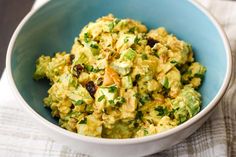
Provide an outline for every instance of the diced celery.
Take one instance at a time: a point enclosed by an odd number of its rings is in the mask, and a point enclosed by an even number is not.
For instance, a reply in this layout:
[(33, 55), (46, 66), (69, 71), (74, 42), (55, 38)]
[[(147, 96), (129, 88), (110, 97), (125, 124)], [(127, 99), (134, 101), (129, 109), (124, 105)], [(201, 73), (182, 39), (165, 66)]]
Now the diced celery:
[(122, 77), (122, 86), (127, 89), (134, 87), (133, 86), (133, 84), (132, 79), (130, 75)]

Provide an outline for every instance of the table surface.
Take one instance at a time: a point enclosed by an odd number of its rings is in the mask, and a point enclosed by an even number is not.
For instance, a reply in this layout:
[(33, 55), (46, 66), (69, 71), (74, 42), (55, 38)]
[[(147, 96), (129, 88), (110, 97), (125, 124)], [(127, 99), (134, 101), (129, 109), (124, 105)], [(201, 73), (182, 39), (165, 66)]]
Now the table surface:
[(33, 0), (0, 0), (0, 77), (2, 73), (5, 66), (5, 61), (8, 44), (13, 33), (17, 26), (24, 16), (28, 13), (32, 6), (34, 2)]

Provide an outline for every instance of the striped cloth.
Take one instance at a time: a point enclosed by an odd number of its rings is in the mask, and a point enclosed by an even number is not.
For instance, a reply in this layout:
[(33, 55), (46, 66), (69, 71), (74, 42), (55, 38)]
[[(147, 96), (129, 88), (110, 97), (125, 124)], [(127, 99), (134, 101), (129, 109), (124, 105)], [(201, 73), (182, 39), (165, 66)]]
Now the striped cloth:
[[(4, 73), (0, 83), (0, 156), (7, 157), (26, 157), (30, 156), (39, 157), (43, 156), (46, 157), (84, 157), (86, 156), (72, 150), (66, 146), (55, 142), (36, 125), (34, 124), (29, 115), (25, 113), (17, 103), (8, 86), (6, 77)], [(236, 71), (234, 71), (231, 84), (226, 94), (219, 104), (217, 109), (206, 123), (191, 136), (179, 144), (172, 147), (160, 153), (149, 156), (152, 157), (178, 157), (176, 156), (187, 157), (236, 157), (236, 84), (235, 75)], [(234, 58), (236, 53), (236, 2), (231, 1), (211, 0), (197, 0), (201, 3), (216, 17), (224, 28), (229, 38)], [(45, 0), (38, 0), (34, 6), (36, 7)]]

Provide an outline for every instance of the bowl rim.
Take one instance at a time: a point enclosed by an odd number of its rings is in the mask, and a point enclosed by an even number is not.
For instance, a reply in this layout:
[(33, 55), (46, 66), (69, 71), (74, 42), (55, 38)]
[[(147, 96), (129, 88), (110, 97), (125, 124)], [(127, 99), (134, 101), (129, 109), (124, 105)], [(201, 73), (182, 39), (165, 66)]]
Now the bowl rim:
[(6, 72), (8, 80), (9, 85), (13, 93), (19, 102), (23, 107), (26, 110), (31, 114), (33, 118), (53, 131), (57, 133), (65, 136), (69, 138), (81, 141), (98, 144), (114, 145), (118, 145), (142, 143), (151, 141), (161, 139), (174, 134), (182, 130), (187, 128), (196, 123), (202, 119), (211, 111), (215, 108), (218, 103), (223, 96), (229, 85), (232, 72), (232, 55), (230, 47), (229, 42), (225, 33), (222, 28), (218, 23), (215, 17), (208, 12), (204, 7), (194, 0), (188, 0), (187, 2), (191, 4), (204, 14), (211, 22), (216, 28), (220, 36), (223, 43), (226, 54), (227, 63), (227, 67), (225, 77), (223, 82), (219, 90), (216, 95), (206, 107), (196, 115), (184, 123), (176, 127), (166, 131), (156, 134), (148, 136), (138, 138), (122, 139), (109, 139), (93, 137), (86, 136), (77, 134), (64, 129), (50, 122), (44, 118), (31, 108), (23, 98), (20, 94), (14, 82), (11, 69), (11, 60), (12, 52), (16, 39), (22, 28), (35, 13), (51, 1), (46, 2), (41, 6), (35, 9), (33, 9), (25, 16), (16, 29), (11, 39), (7, 50), (6, 63)]

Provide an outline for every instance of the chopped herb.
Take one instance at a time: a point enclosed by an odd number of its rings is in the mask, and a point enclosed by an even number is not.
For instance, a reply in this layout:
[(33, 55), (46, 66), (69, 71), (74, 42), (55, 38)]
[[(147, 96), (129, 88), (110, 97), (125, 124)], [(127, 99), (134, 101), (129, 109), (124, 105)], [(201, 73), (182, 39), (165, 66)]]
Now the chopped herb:
[(115, 25), (117, 25), (120, 21), (120, 19), (115, 19), (115, 21), (109, 23), (108, 26), (110, 32), (112, 32), (113, 28), (114, 30)]
[(154, 57), (155, 55), (158, 59), (159, 57), (159, 55), (157, 51), (155, 51), (154, 53)]
[(197, 73), (193, 76), (196, 77), (201, 78), (201, 79), (205, 76), (203, 74)]
[(145, 100), (142, 98), (138, 101), (143, 105), (145, 104)]
[(112, 30), (114, 27), (114, 23), (112, 22), (108, 24), (109, 30), (109, 31), (113, 31)]
[(125, 104), (126, 99), (125, 101), (125, 98), (121, 97), (118, 97), (113, 100), (108, 100), (108, 101), (110, 105), (120, 107), (124, 102)]
[(128, 33), (134, 33), (136, 28), (137, 27), (133, 27), (129, 29)]
[(125, 101), (125, 98), (121, 97), (117, 97), (120, 98), (118, 100), (120, 101), (118, 102), (122, 104), (125, 103), (126, 99)]
[(98, 98), (98, 102), (101, 102), (105, 97), (105, 95), (103, 95)]
[(122, 20), (119, 19), (115, 19), (114, 23), (117, 24)]
[(162, 106), (159, 106), (154, 109), (159, 113), (156, 115), (160, 116), (163, 116), (167, 114), (168, 112), (167, 108)]
[(175, 64), (179, 63), (178, 62), (174, 60), (173, 60), (171, 61), (170, 62), (170, 63)]
[(84, 40), (87, 44), (89, 41), (89, 37), (88, 33), (84, 33)]
[(140, 94), (139, 93), (135, 93), (133, 96), (137, 98), (139, 98)]
[(108, 89), (109, 92), (111, 93), (115, 93), (117, 91), (117, 87), (115, 86), (110, 86)]
[(124, 43), (127, 43), (129, 40), (129, 38), (127, 37), (124, 38)]
[(84, 69), (85, 67), (86, 71), (91, 72), (97, 73), (97, 72), (101, 71), (101, 69), (97, 69), (90, 65), (84, 65)]
[(87, 124), (87, 118), (85, 118), (78, 123), (80, 124)]
[(115, 105), (115, 104), (114, 100), (110, 100), (108, 101), (110, 105)]
[(136, 119), (140, 119), (141, 120), (143, 116), (143, 115), (142, 111), (137, 111), (136, 115)]
[(138, 43), (140, 40), (141, 39), (136, 36), (134, 40), (134, 43), (137, 44), (138, 44)]
[(145, 128), (144, 131), (144, 136), (148, 135), (148, 132)]
[(166, 76), (163, 82), (163, 86), (167, 89), (169, 88), (169, 82), (167, 77)]
[(85, 68), (88, 72), (92, 72), (93, 70), (93, 66), (89, 65), (86, 65), (84, 66)]
[(81, 105), (85, 102), (83, 100), (79, 100), (75, 102), (75, 105)]
[(115, 104), (119, 106), (123, 104), (123, 102), (124, 104), (126, 100), (124, 99), (126, 98), (121, 97), (117, 97), (115, 100)]
[(147, 102), (151, 100), (151, 97), (148, 95), (146, 95), (142, 97), (139, 99), (139, 102), (143, 105)]
[(97, 69), (99, 68), (95, 69), (97, 68), (93, 68), (92, 72), (96, 73), (102, 70), (103, 69)]
[(135, 77), (135, 81), (139, 81), (141, 77), (140, 73), (139, 75), (138, 73)]
[(91, 44), (90, 47), (96, 49), (98, 49), (100, 47), (96, 44)]
[(190, 70), (188, 71), (184, 74), (191, 75), (192, 75), (192, 71)]
[[(69, 120), (72, 116), (73, 118), (73, 116), (75, 113), (71, 110), (65, 117), (65, 120)], [(60, 123), (60, 122), (59, 121), (59, 123)]]
[(98, 55), (100, 50), (99, 47), (100, 46), (96, 43), (92, 43), (90, 44), (91, 50), (91, 51), (93, 55), (94, 56)]
[(147, 54), (143, 53), (141, 57), (142, 57), (142, 60), (147, 60), (148, 58)]

